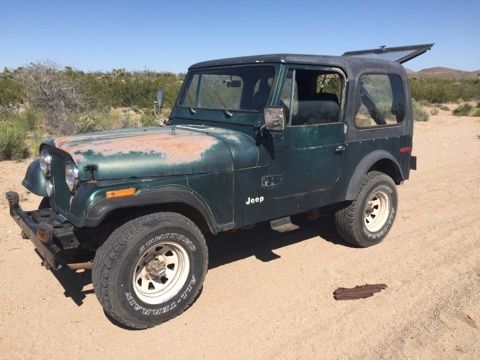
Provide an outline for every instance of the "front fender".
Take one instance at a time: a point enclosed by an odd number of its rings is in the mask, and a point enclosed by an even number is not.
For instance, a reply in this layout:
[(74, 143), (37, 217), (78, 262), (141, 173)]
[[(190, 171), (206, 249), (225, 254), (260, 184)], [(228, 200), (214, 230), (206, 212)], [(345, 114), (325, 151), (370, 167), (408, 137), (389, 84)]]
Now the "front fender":
[(387, 159), (393, 162), (402, 182), (405, 178), (402, 169), (398, 160), (390, 153), (384, 150), (377, 150), (370, 153), (361, 160), (357, 166), (350, 180), (346, 195), (346, 200), (354, 200), (360, 190), (361, 183), (363, 178), (370, 168), (378, 161), (383, 159)]
[(187, 189), (176, 187), (167, 187), (160, 189), (141, 193), (135, 196), (110, 199), (104, 199), (94, 204), (88, 209), (84, 222), (84, 226), (89, 227), (97, 226), (110, 212), (116, 209), (140, 206), (165, 204), (170, 203), (180, 203), (191, 206), (200, 212), (207, 222), (210, 229), (214, 234), (218, 232), (218, 228), (213, 216), (208, 206), (193, 193)]
[(46, 179), (40, 167), (40, 163), (39, 159), (35, 159), (28, 167), (24, 178), (22, 184), (26, 189), (35, 194), (43, 197), (47, 196), (46, 191)]

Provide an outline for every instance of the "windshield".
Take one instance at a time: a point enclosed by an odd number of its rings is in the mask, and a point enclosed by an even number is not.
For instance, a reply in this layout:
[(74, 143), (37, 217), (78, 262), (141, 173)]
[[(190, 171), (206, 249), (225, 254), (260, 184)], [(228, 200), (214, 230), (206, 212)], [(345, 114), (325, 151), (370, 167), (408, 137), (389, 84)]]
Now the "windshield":
[(276, 69), (272, 66), (240, 66), (238, 67), (232, 67), (216, 69), (207, 69), (190, 72), (186, 80), (186, 84), (179, 98), (178, 106), (183, 107), (188, 107), (194, 109), (209, 109), (231, 111), (261, 111), (265, 106), (271, 90)]

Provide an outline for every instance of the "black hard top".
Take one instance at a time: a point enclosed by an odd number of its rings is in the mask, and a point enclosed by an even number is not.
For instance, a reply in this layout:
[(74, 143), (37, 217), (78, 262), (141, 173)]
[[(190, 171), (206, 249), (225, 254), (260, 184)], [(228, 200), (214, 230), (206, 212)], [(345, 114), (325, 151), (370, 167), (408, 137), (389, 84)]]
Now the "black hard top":
[(399, 70), (404, 69), (398, 65), (415, 58), (431, 49), (434, 43), (394, 47), (381, 46), (378, 48), (365, 50), (349, 51), (340, 56), (311, 55), (293, 54), (277, 54), (259, 55), (239, 57), (220, 59), (201, 62), (192, 65), (189, 69), (205, 68), (221, 66), (251, 64), (274, 63), (335, 66), (355, 71), (367, 68), (371, 70), (377, 68), (378, 70), (395, 69)]
[(367, 68), (383, 70), (387, 68), (393, 68), (398, 70), (403, 68), (399, 63), (388, 60), (358, 57), (336, 56), (315, 55), (293, 54), (268, 54), (266, 55), (258, 55), (218, 59), (200, 62), (190, 66), (189, 70), (195, 69), (225, 66), (251, 64), (278, 63), (293, 64), (314, 65), (333, 66), (348, 69), (354, 69)]

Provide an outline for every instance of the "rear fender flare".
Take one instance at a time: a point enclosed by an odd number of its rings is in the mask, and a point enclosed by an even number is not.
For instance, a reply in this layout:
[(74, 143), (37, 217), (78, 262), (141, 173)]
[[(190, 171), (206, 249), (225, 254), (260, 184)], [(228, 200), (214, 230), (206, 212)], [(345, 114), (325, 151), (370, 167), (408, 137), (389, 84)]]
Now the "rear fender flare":
[(370, 168), (377, 162), (381, 160), (386, 159), (392, 161), (397, 171), (399, 176), (402, 181), (405, 179), (403, 174), (402, 169), (397, 159), (393, 155), (388, 152), (384, 150), (377, 150), (370, 153), (361, 160), (357, 166), (350, 180), (346, 194), (346, 200), (354, 200), (360, 190), (361, 183), (363, 178)]

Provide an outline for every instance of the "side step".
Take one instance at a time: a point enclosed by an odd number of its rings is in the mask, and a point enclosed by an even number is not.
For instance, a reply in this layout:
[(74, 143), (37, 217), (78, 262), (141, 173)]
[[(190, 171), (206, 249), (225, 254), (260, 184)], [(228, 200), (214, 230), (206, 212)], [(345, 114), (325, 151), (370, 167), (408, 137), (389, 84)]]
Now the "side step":
[(291, 217), (290, 216), (270, 221), (270, 223), (272, 230), (282, 233), (299, 229), (299, 226), (292, 223), (291, 221)]

